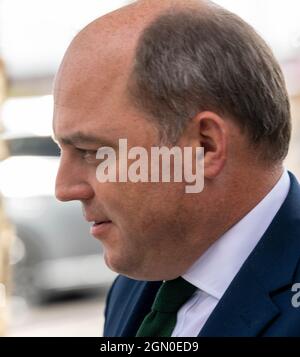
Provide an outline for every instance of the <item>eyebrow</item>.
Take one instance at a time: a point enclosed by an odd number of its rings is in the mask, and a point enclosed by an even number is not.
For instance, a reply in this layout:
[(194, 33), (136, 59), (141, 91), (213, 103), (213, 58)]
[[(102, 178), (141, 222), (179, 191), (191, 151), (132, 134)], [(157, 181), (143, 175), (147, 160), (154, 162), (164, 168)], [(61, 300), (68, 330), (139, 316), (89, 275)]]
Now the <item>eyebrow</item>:
[(65, 137), (59, 137), (53, 136), (53, 140), (58, 143), (61, 143), (67, 145), (74, 145), (72, 146), (81, 145), (94, 145), (96, 144), (102, 146), (115, 147), (115, 144), (114, 144), (109, 140), (103, 137), (87, 134), (85, 134), (81, 132), (77, 132), (73, 134)]

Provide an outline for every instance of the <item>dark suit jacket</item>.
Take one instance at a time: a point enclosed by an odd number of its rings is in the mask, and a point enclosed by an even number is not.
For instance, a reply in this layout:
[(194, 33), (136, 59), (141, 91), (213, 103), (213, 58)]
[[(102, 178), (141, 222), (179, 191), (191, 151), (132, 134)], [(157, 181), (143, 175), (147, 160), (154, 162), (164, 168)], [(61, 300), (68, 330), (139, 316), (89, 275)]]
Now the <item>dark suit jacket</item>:
[[(266, 232), (238, 273), (205, 324), (199, 336), (300, 336), (300, 308), (293, 307), (292, 299), (295, 294), (292, 290), (293, 285), (300, 282), (300, 187), (295, 177), (290, 173), (291, 186), (288, 196)], [(115, 281), (108, 295), (105, 316), (104, 336), (110, 337), (115, 336), (135, 336), (139, 326), (147, 313), (148, 313), (161, 282), (150, 282), (136, 281), (119, 275)]]

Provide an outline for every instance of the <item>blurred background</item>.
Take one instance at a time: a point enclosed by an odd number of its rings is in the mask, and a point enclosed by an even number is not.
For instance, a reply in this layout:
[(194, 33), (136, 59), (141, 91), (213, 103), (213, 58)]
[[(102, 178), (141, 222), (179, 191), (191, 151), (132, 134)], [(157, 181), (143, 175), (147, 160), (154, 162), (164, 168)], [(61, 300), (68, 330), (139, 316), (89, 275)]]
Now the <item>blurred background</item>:
[[(106, 292), (115, 275), (107, 269), (103, 261), (101, 246), (89, 234), (89, 226), (84, 221), (79, 203), (59, 203), (54, 197), (54, 182), (59, 160), (59, 150), (51, 139), (52, 103), (52, 83), (62, 57), (72, 38), (86, 25), (97, 17), (134, 1), (116, 0), (105, 1), (101, 0), (0, 0), (0, 151), (0, 335), (13, 336), (101, 336), (102, 332), (104, 303)], [(293, 125), (293, 135), (290, 153), (285, 165), (300, 178), (300, 25), (299, 17), (300, 5), (299, 0), (217, 0), (216, 2), (238, 14), (254, 26), (272, 48), (284, 71), (292, 105)]]

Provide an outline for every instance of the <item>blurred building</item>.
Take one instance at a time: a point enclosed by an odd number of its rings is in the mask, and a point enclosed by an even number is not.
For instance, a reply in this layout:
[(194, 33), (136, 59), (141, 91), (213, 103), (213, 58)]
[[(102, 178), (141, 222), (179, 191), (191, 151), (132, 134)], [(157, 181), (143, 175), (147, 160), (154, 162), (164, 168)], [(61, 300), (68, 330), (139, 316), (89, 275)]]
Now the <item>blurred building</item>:
[[(6, 79), (5, 75), (4, 64), (0, 57), (0, 135), (2, 131), (1, 114), (1, 106), (3, 103), (5, 98), (6, 92)], [(4, 145), (2, 141), (0, 139), (0, 160), (2, 160), (8, 155), (7, 150)]]
[[(10, 250), (13, 238), (13, 229), (8, 221), (3, 208), (1, 196), (0, 197), (0, 336), (4, 334), (6, 327), (8, 315), (8, 308), (7, 306), (9, 290), (9, 280), (10, 275), (9, 268), (9, 260)], [(0, 109), (3, 102), (5, 98), (6, 87), (5, 83), (6, 83), (4, 67), (3, 63), (0, 58)], [(4, 144), (0, 136), (0, 160), (2, 160), (8, 155), (7, 149)], [(0, 121), (0, 134), (1, 132), (1, 119)]]

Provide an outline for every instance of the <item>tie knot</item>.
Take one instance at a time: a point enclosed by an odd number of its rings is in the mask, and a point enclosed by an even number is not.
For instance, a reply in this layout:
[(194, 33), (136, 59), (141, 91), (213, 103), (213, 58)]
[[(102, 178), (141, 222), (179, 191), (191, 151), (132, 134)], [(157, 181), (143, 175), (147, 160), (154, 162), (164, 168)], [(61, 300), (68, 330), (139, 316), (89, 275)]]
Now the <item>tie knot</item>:
[(152, 306), (152, 310), (155, 310), (161, 312), (174, 312), (178, 311), (181, 306), (190, 298), (197, 289), (196, 287), (185, 280), (181, 277), (177, 278), (177, 279), (164, 282), (160, 288), (157, 294), (154, 302)]

